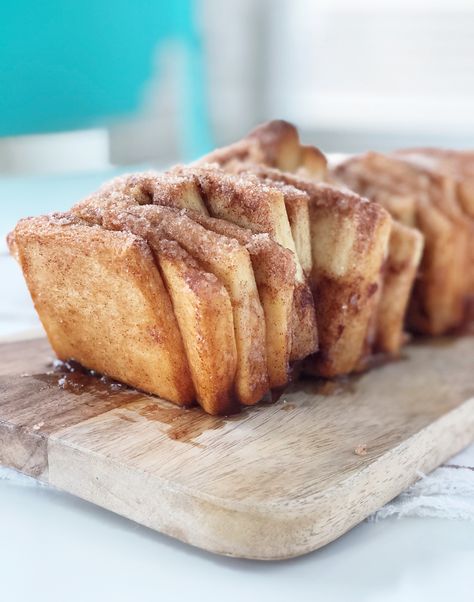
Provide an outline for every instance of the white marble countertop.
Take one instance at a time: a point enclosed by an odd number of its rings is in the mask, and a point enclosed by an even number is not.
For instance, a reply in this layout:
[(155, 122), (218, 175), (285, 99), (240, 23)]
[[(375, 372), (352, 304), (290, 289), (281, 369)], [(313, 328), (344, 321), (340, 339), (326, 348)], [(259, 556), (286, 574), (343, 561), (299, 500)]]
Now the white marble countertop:
[[(0, 600), (20, 602), (112, 600), (116, 602), (187, 599), (212, 601), (256, 600), (277, 602), (290, 599), (305, 600), (382, 602), (441, 601), (448, 599), (470, 602), (474, 599), (474, 522), (429, 518), (388, 519), (378, 522), (365, 522), (323, 549), (295, 560), (263, 563), (218, 557), (187, 546), (66, 494), (24, 481), (0, 480)], [(0, 180), (0, 283), (0, 336), (10, 335), (38, 325), (19, 271), (12, 260), (5, 255), (4, 234), (21, 216), (66, 208), (74, 201), (95, 188), (108, 174)]]

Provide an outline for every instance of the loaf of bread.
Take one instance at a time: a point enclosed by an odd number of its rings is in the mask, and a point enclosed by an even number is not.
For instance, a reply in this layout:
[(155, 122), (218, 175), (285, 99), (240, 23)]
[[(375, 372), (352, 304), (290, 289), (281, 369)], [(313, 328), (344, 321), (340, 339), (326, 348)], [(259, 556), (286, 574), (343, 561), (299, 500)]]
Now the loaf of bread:
[[(457, 206), (446, 208), (437, 174), (426, 184), (412, 159), (371, 155), (349, 160), (328, 175), (326, 157), (316, 148), (302, 145), (295, 127), (279, 120), (262, 125), (241, 141), (216, 151), (190, 166), (177, 166), (164, 173), (149, 172), (119, 176), (71, 208), (69, 212), (21, 220), (9, 237), (10, 249), (20, 263), (32, 297), (54, 351), (61, 360), (74, 359), (90, 369), (180, 405), (198, 403), (209, 414), (227, 414), (256, 403), (285, 386), (300, 372), (331, 378), (367, 369), (374, 354), (397, 356), (407, 336), (404, 328), (436, 334), (460, 322), (457, 303), (465, 302), (466, 290), (459, 291), (459, 272), (467, 267), (466, 216)], [(437, 269), (448, 267), (450, 271), (443, 289)], [(454, 224), (460, 225), (459, 240), (452, 237)], [(446, 259), (439, 251), (449, 240)]]

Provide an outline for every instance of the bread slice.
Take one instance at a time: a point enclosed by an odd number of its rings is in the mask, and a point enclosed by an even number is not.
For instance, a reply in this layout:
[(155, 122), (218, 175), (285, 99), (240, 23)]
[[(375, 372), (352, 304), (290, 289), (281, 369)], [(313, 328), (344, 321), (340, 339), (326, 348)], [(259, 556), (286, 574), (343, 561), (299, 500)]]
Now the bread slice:
[(91, 223), (101, 223), (104, 210), (126, 208), (134, 205), (139, 206), (153, 203), (160, 205), (179, 208), (183, 207), (208, 215), (207, 209), (202, 200), (196, 179), (191, 173), (176, 174), (170, 173), (144, 172), (135, 174), (128, 174), (117, 177), (106, 183), (96, 192), (74, 205), (71, 211), (77, 216)]
[(382, 291), (377, 309), (376, 319), (375, 350), (395, 356), (399, 354), (405, 338), (404, 331), (404, 322), (411, 294), (421, 259), (423, 246), (423, 236), (418, 230), (403, 225), (393, 220), (390, 236), (388, 255), (384, 271)]
[(181, 332), (198, 401), (205, 411), (210, 414), (230, 414), (238, 410), (238, 401), (235, 392), (235, 382), (238, 360), (234, 334), (233, 312), (229, 296), (223, 284), (213, 275), (204, 271), (190, 255), (174, 241), (162, 239), (155, 235), (150, 237), (150, 244), (157, 258), (172, 301), (174, 312)]
[[(194, 221), (198, 221), (207, 229), (237, 240), (246, 247), (250, 255), (255, 276), (260, 299), (265, 316), (266, 330), (266, 344), (269, 384), (271, 388), (284, 386), (288, 382), (289, 374), (289, 356), (291, 345), (291, 334), (288, 330), (293, 323), (292, 309), (288, 304), (288, 297), (293, 296), (295, 285), (294, 255), (275, 242), (267, 235), (255, 235), (250, 231), (225, 221), (206, 217), (196, 203), (189, 203), (183, 193), (183, 188), (176, 185), (172, 187), (168, 183), (194, 181), (192, 174), (183, 173), (182, 175), (165, 174), (160, 179), (167, 183), (166, 194), (153, 193), (153, 199), (159, 204), (166, 202), (167, 206), (191, 209)], [(94, 223), (102, 223), (104, 212), (112, 210), (118, 211), (138, 206), (144, 207), (143, 201), (152, 199), (149, 191), (146, 196), (142, 188), (138, 186), (138, 182), (149, 181), (149, 174), (145, 174), (142, 178), (138, 176), (116, 179), (118, 186), (111, 184), (102, 188), (102, 192), (92, 196), (76, 205), (73, 210), (86, 219), (93, 219)], [(154, 177), (153, 189), (158, 188), (158, 179)], [(148, 191), (152, 187), (148, 183)], [(126, 183), (133, 182), (133, 186)]]
[(295, 175), (257, 166), (256, 171), (267, 179), (281, 182), (306, 192), (309, 198), (309, 217), (311, 233), (312, 265), (310, 283), (314, 296), (321, 351), (305, 363), (310, 372), (330, 377), (348, 373), (361, 368), (370, 351), (375, 333), (375, 315), (382, 282), (382, 269), (388, 250), (388, 242), (392, 219), (382, 207), (348, 191), (342, 190)]
[(251, 260), (260, 299), (265, 316), (267, 364), (269, 381), (271, 389), (283, 387), (288, 383), (290, 375), (289, 365), (292, 337), (293, 294), (295, 285), (295, 266), (293, 254), (274, 241), (266, 234), (254, 234), (249, 230), (216, 218), (212, 218), (189, 212), (188, 215), (206, 229), (236, 240), (248, 250)]
[(261, 182), (257, 177), (246, 174), (238, 175), (227, 174), (212, 166), (205, 165), (186, 169), (191, 170), (198, 180), (205, 203), (211, 215), (250, 229), (257, 233), (268, 233), (277, 242), (294, 253), (296, 273), (295, 278), (292, 345), (291, 360), (302, 359), (315, 351), (318, 345), (316, 321), (313, 299), (297, 254), (295, 242), (293, 238), (282, 192)]
[(11, 238), (35, 306), (55, 353), (62, 360), (75, 359), (86, 367), (181, 405), (190, 405), (196, 396), (182, 339), (169, 296), (156, 266), (152, 253), (144, 240), (129, 233), (107, 231), (97, 226), (90, 226), (66, 213), (23, 220), (18, 223)]
[(284, 176), (280, 170), (260, 165), (245, 163), (239, 163), (232, 166), (232, 173), (241, 174), (260, 179), (262, 183), (278, 190), (283, 196), (297, 255), (304, 274), (307, 276), (311, 273), (312, 265), (311, 238), (310, 234), (309, 211), (308, 203), (309, 199), (308, 194), (304, 191), (285, 183)]
[(279, 182), (272, 182), (271, 186), (276, 188), (283, 194), (286, 210), (297, 255), (303, 272), (306, 277), (311, 273), (312, 263), (310, 228), (308, 200), (308, 196), (305, 192)]
[(314, 146), (301, 145), (298, 132), (294, 125), (284, 120), (273, 120), (258, 126), (243, 139), (229, 146), (214, 151), (201, 159), (199, 163), (216, 163), (228, 170), (242, 163), (248, 163), (267, 166), (309, 177), (319, 180), (325, 180), (327, 171), (327, 160), (321, 151)]
[[(369, 153), (349, 159), (334, 169), (334, 176), (356, 191), (384, 204), (396, 218), (402, 219), (405, 224), (419, 228), (424, 236), (425, 242), (419, 277), (416, 282), (408, 316), (408, 328), (415, 332), (434, 335), (442, 334), (460, 326), (465, 318), (465, 306), (474, 280), (470, 249), (471, 225), (466, 220), (457, 202), (455, 185), (452, 179), (419, 167), (395, 156)], [(397, 212), (399, 203), (404, 206)]]
[(371, 330), (372, 318), (377, 308), (378, 295), (382, 284), (382, 269), (387, 253), (392, 220), (387, 212), (379, 205), (366, 201), (360, 197), (323, 185), (313, 184), (310, 200), (310, 216), (313, 258), (313, 271), (310, 281), (316, 301), (317, 319), (320, 329), (320, 353), (315, 358), (312, 366), (317, 373), (329, 377), (348, 373), (362, 366), (365, 358), (370, 353), (372, 342)]
[(256, 143), (261, 151), (263, 158), (262, 163), (275, 167), (281, 170), (291, 172), (296, 171), (300, 164), (300, 144), (298, 131), (294, 125), (284, 120), (274, 120), (258, 126), (248, 134), (247, 139)]
[(395, 155), (415, 164), (424, 169), (439, 173), (455, 180), (457, 188), (457, 198), (464, 213), (474, 219), (474, 151), (461, 151), (433, 148), (415, 148), (413, 149), (405, 149), (397, 151)]
[(104, 226), (138, 233), (148, 239), (154, 235), (176, 241), (184, 249), (207, 271), (215, 275), (225, 286), (231, 302), (238, 361), (235, 382), (236, 395), (242, 404), (251, 405), (259, 401), (269, 390), (266, 355), (265, 323), (264, 314), (260, 302), (248, 250), (236, 241), (207, 230), (185, 215), (177, 213), (165, 206), (132, 207), (129, 211), (107, 212), (103, 218)]
[[(396, 156), (430, 171), (438, 173), (454, 182), (456, 189), (455, 195), (460, 209), (466, 218), (466, 222), (470, 232), (469, 239), (474, 241), (474, 151), (460, 151), (430, 148), (406, 149), (402, 151), (397, 151)], [(474, 244), (470, 242), (468, 250), (468, 259), (469, 288), (470, 303), (474, 305)]]
[[(303, 270), (297, 256), (295, 243), (285, 206), (285, 199), (281, 192), (260, 183), (257, 178), (246, 176), (239, 177), (228, 175), (213, 166), (201, 166), (192, 168), (178, 167), (165, 174), (139, 174), (118, 178), (104, 187), (96, 194), (75, 205), (72, 210), (77, 215), (94, 223), (101, 223), (103, 208), (115, 209), (135, 205), (139, 206), (153, 203), (157, 205), (190, 209), (204, 215), (211, 214), (258, 233), (268, 233), (278, 242), (295, 253), (295, 277), (291, 361), (302, 359), (317, 349), (317, 332), (313, 300)], [(304, 220), (304, 206), (298, 209), (295, 205), (294, 222), (300, 214)], [(304, 232), (305, 224), (297, 232)]]
[(440, 335), (460, 326), (464, 321), (468, 282), (467, 273), (468, 241), (462, 228), (457, 228), (449, 218), (435, 206), (420, 202), (417, 208), (417, 225), (423, 234), (425, 242), (419, 276), (416, 281), (407, 319), (408, 328), (414, 332), (432, 335)]
[[(259, 179), (251, 175), (235, 175), (226, 173), (212, 165), (204, 165), (199, 167), (189, 168), (179, 168), (179, 173), (192, 173), (197, 177), (204, 200), (210, 214), (215, 217), (229, 221), (258, 233), (268, 233), (280, 244), (294, 252), (296, 251), (287, 214), (283, 195), (280, 191), (262, 183)], [(297, 269), (301, 270), (301, 266), (297, 265)]]
[(296, 170), (297, 175), (309, 178), (316, 181), (327, 181), (327, 160), (324, 154), (316, 147), (308, 145), (300, 145), (300, 159), (298, 168)]

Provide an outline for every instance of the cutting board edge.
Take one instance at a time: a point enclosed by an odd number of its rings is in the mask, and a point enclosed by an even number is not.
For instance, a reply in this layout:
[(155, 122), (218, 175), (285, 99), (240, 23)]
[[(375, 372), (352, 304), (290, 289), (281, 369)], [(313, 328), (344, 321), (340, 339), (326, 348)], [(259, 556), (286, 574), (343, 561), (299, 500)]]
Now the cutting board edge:
[[(288, 505), (258, 504), (247, 508), (243, 504), (188, 491), (147, 473), (142, 473), (99, 454), (68, 445), (56, 438), (48, 440), (48, 482), (54, 486), (152, 529), (213, 553), (240, 558), (264, 560), (281, 560), (296, 557), (314, 551), (338, 538), (396, 496), (419, 478), (420, 474), (430, 472), (474, 440), (474, 397), (468, 399), (369, 464), (358, 473), (343, 480), (323, 493)], [(351, 505), (353, 499), (358, 500), (363, 492), (369, 490), (371, 479), (383, 483), (382, 471), (390, 473), (390, 487), (380, 487), (380, 494), (374, 491), (354, 510)], [(141, 498), (147, 498), (148, 505), (142, 500), (129, 501), (130, 484), (138, 476), (145, 476), (145, 485), (140, 484)], [(320, 515), (325, 515), (324, 521), (317, 521)], [(119, 490), (124, 482), (124, 491)]]

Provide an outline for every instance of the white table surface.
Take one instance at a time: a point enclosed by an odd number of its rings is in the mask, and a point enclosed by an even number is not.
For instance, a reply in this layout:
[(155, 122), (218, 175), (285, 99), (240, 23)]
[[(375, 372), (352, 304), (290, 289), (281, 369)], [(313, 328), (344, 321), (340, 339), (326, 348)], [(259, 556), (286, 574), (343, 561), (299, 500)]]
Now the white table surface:
[[(323, 549), (295, 560), (267, 563), (223, 558), (195, 549), (61, 492), (16, 481), (0, 480), (0, 598), (2, 602), (101, 601), (204, 600), (208, 602), (313, 600), (351, 602), (474, 601), (474, 522), (435, 519), (390, 519), (375, 523), (365, 522)], [(5, 256), (4, 235), (20, 216), (67, 208), (74, 201), (95, 188), (108, 174), (89, 174), (78, 176), (0, 179), (0, 288), (0, 335), (4, 336), (38, 325), (22, 280), (13, 261)]]

